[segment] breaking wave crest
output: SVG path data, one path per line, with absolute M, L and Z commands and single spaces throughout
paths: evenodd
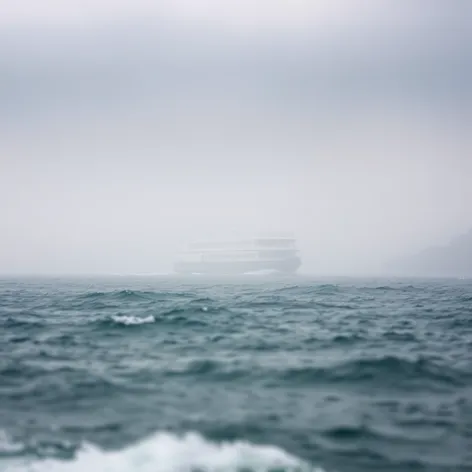
M 115 315 L 111 316 L 111 320 L 117 324 L 129 326 L 130 325 L 137 325 L 153 323 L 155 322 L 154 316 L 141 317 L 137 316 L 129 315 Z
M 8 436 L 6 432 L 2 430 L 0 430 L 0 455 L 3 455 L 12 453 L 16 453 L 23 450 L 23 446 L 20 444 L 16 442 Z
M 118 451 L 106 451 L 89 444 L 83 446 L 72 460 L 60 460 L 56 458 L 12 460 L 6 463 L 0 463 L 0 472 L 99 472 L 197 472 L 235 472 L 239 471 L 266 472 L 272 471 L 285 472 L 322 472 L 321 469 L 314 468 L 300 459 L 274 446 L 255 445 L 248 442 L 214 443 L 208 441 L 198 434 L 190 432 L 182 436 L 159 432 L 137 443 Z

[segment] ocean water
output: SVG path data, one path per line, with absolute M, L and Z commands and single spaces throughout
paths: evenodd
M 154 472 L 305 471 L 344 472 L 387 471 L 472 471 L 472 280 L 380 280 L 248 277 L 235 279 L 144 277 L 0 279 L 0 471 L 71 472 Z

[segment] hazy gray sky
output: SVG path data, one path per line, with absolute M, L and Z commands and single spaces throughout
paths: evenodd
M 73 25 L 108 24 L 120 21 L 141 20 L 145 18 L 163 19 L 180 23 L 214 24 L 237 30 L 246 29 L 281 29 L 307 27 L 324 27 L 326 23 L 349 24 L 355 22 L 373 21 L 379 24 L 397 19 L 404 24 L 409 23 L 412 19 L 416 22 L 440 17 L 451 12 L 446 3 L 435 0 L 383 0 L 293 0 L 289 2 L 282 0 L 162 0 L 151 2 L 147 0 L 78 0 L 45 0 L 38 2 L 31 0 L 2 0 L 2 23 L 8 25 Z
M 190 1 L 131 2 L 104 0 L 85 2 L 46 0 L 42 2 L 0 0 L 0 197 L 3 203 L 0 224 L 0 272 L 157 272 L 170 270 L 174 255 L 187 241 L 274 229 L 292 230 L 297 234 L 306 272 L 337 273 L 370 272 L 392 256 L 442 242 L 472 226 L 471 88 L 472 75 L 470 2 L 464 1 L 415 0 L 377 1 Z

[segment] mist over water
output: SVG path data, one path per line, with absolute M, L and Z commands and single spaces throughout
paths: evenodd
M 2 0 L 0 7 L 0 423 L 0 472 L 261 472 L 470 471 L 472 426 L 472 219 L 472 3 L 460 0 L 257 0 L 61 1 Z M 191 242 L 240 240 L 275 231 L 294 234 L 299 255 L 288 241 L 259 241 L 256 263 L 240 253 L 230 268 L 218 252 L 216 266 L 245 272 L 239 276 L 204 275 L 191 255 L 174 266 L 177 254 Z
M 46 4 L 41 17 L 21 15 L 12 5 L 0 28 L 1 109 L 0 114 L 0 196 L 5 203 L 0 224 L 0 269 L 4 273 L 126 273 L 171 271 L 175 253 L 194 240 L 250 236 L 261 231 L 282 230 L 294 232 L 303 255 L 303 272 L 344 275 L 382 272 L 386 260 L 446 241 L 470 228 L 471 185 L 470 106 L 471 43 L 463 2 L 435 3 L 427 8 L 421 2 L 365 3 L 361 11 L 340 2 L 342 8 L 318 7 L 295 8 L 284 20 L 277 7 L 266 19 L 253 12 L 257 27 L 250 28 L 248 5 L 235 8 L 231 25 L 223 7 L 209 6 L 207 21 L 194 13 L 167 21 L 165 3 L 160 17 L 155 11 L 144 19 L 140 7 L 128 18 L 118 15 L 115 22 L 104 21 L 98 8 L 83 18 Z M 295 27 L 304 16 L 313 27 Z

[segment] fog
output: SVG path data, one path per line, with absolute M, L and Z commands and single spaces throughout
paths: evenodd
M 226 2 L 226 9 L 213 2 L 158 2 L 152 9 L 140 1 L 133 3 L 98 1 L 88 10 L 61 6 L 61 2 L 46 0 L 39 11 L 30 1 L 21 9 L 6 1 L 0 27 L 0 273 L 134 273 L 171 271 L 176 252 L 195 240 L 252 236 L 259 232 L 281 230 L 295 233 L 303 262 L 300 272 L 332 275 L 379 274 L 388 260 L 447 240 L 472 227 L 472 135 L 471 131 L 472 23 L 469 5 L 465 1 L 295 2 L 293 9 L 283 2 Z

